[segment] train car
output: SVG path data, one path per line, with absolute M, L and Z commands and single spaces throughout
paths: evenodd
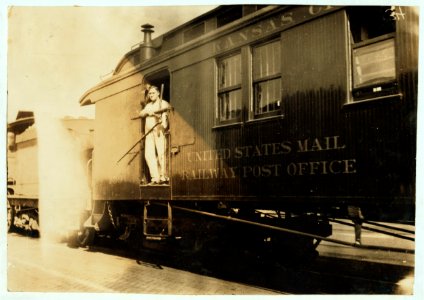
M 56 182 L 45 182 L 50 177 L 45 174 L 43 170 L 49 169 L 58 178 L 64 170 L 59 167 L 64 165 L 55 160 L 56 156 L 46 157 L 45 153 L 40 153 L 40 131 L 35 121 L 34 112 L 30 111 L 19 111 L 15 121 L 9 123 L 7 128 L 8 134 L 7 177 L 7 228 L 9 232 L 15 230 L 24 231 L 37 236 L 40 232 L 40 220 L 39 216 L 40 206 L 40 190 L 41 180 L 45 180 L 44 185 L 45 189 L 57 184 Z M 59 126 L 63 131 L 67 137 L 79 152 L 75 155 L 80 157 L 82 162 L 86 163 L 91 159 L 92 145 L 92 136 L 93 120 L 85 118 L 76 118 L 66 117 L 59 120 L 58 124 L 49 124 L 49 127 Z M 54 146 L 62 142 L 54 136 L 46 136 L 45 142 L 47 142 L 46 148 L 54 148 Z M 50 199 L 45 199 L 54 206 L 55 202 Z M 48 210 L 51 211 L 58 210 L 58 207 L 53 207 Z M 44 194 L 48 196 L 48 192 Z
M 418 64 L 418 11 L 415 7 L 387 6 L 329 6 L 229 5 L 219 7 L 153 39 L 154 25 L 142 25 L 143 41 L 124 56 L 111 76 L 89 90 L 80 99 L 80 105 L 95 105 L 96 114 L 92 171 L 93 209 L 80 234 L 83 244 L 91 242 L 96 234 L 106 234 L 147 247 L 169 240 L 198 250 L 213 242 L 225 244 L 227 249 L 251 246 L 276 253 L 314 253 L 319 242 L 331 236 L 330 218 L 347 216 L 347 206 L 360 207 L 366 219 L 399 222 L 414 222 L 417 88 Z M 151 176 L 145 160 L 146 142 L 145 119 L 138 113 L 148 105 L 149 86 L 159 86 L 161 100 L 170 104 L 167 110 L 157 110 L 158 115 L 166 114 L 168 121 L 166 159 L 166 171 L 170 181 L 163 184 L 150 184 Z
M 20 111 L 17 115 L 15 122 L 8 124 L 8 141 L 7 172 L 7 192 L 8 196 L 7 203 L 7 229 L 9 231 L 16 227 L 20 227 L 30 231 L 39 231 L 38 216 L 38 166 L 36 140 L 36 131 L 34 126 L 34 117 L 33 112 L 27 111 Z

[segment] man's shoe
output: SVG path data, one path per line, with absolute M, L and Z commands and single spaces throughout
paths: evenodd
M 159 180 L 160 184 L 168 184 L 169 182 L 169 178 L 165 176 L 161 176 L 160 181 Z

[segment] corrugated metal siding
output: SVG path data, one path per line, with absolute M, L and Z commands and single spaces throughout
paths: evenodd
M 352 154 L 358 158 L 358 177 L 349 185 L 355 188 L 350 191 L 350 195 L 377 195 L 388 198 L 397 197 L 409 197 L 410 199 L 414 196 L 416 129 L 417 73 L 418 34 L 415 30 L 418 19 L 415 9 L 402 7 L 405 17 L 397 20 L 396 53 L 398 73 L 399 93 L 403 96 L 372 103 L 357 103 L 354 108 L 346 111 L 346 136 L 351 137 L 350 143 L 355 146 L 351 148 Z
M 387 103 L 371 107 L 358 107 L 346 113 L 347 125 L 347 135 L 350 139 L 351 151 L 357 160 L 358 184 L 353 185 L 358 189 L 351 191 L 351 194 L 363 195 L 365 194 L 392 195 L 399 192 L 399 186 L 393 184 L 397 181 L 391 177 L 400 175 L 400 170 L 402 158 L 401 143 L 402 127 L 401 102 L 391 104 Z
M 190 172 L 194 170 L 216 168 L 214 161 L 208 160 L 199 161 L 198 158 L 196 163 L 190 161 L 189 157 L 195 157 L 197 153 L 215 147 L 211 129 L 213 127 L 215 90 L 214 85 L 215 80 L 214 63 L 212 59 L 177 71 L 172 74 L 172 103 L 176 111 L 172 128 L 172 140 L 179 140 L 178 135 L 186 133 L 178 131 L 181 123 L 183 128 L 191 127 L 194 131 L 192 132 L 194 144 L 178 145 L 173 142 L 174 146 L 179 146 L 179 153 L 172 157 L 173 195 L 210 195 L 215 193 L 216 189 L 215 181 L 197 180 L 195 175 Z M 190 180 L 181 180 L 186 177 L 189 173 Z
M 280 118 L 254 121 L 245 119 L 242 124 L 214 128 L 216 92 L 214 59 L 209 59 L 183 68 L 177 57 L 174 63 L 180 67 L 172 73 L 172 103 L 179 118 L 174 125 L 174 139 L 181 123 L 186 124 L 181 128 L 191 128 L 194 144 L 182 145 L 172 159 L 173 191 L 174 199 L 270 199 L 281 199 L 288 197 L 299 199 L 342 197 L 360 198 L 365 196 L 390 197 L 404 194 L 409 197 L 411 188 L 405 185 L 411 184 L 411 169 L 414 160 L 410 158 L 415 121 L 404 121 L 415 116 L 414 107 L 416 99 L 415 89 L 416 73 L 409 71 L 415 67 L 415 60 L 403 59 L 401 63 L 405 71 L 400 73 L 401 87 L 404 99 L 366 104 L 346 106 L 349 96 L 349 55 L 347 28 L 347 19 L 343 9 L 322 17 L 281 32 L 282 60 L 282 104 L 284 116 Z M 313 163 L 320 162 L 320 168 L 332 162 L 348 161 L 353 163 L 352 172 L 334 174 L 324 171 L 311 171 Z M 301 151 L 299 144 L 306 141 L 310 144 L 331 141 L 338 147 L 314 151 Z M 249 99 L 243 99 L 243 116 L 247 117 Z M 265 154 L 275 143 L 281 153 Z M 416 45 L 417 36 L 410 34 L 399 39 L 413 39 Z M 299 172 L 302 164 L 307 165 L 308 171 L 303 175 Z M 296 175 L 289 171 L 289 165 L 298 167 Z M 404 47 L 398 50 L 401 58 L 408 50 Z M 283 144 L 291 148 L 283 154 Z M 405 128 L 412 134 L 404 138 Z M 237 156 L 241 148 L 248 152 Z M 262 152 L 253 153 L 258 146 Z M 403 157 L 408 157 L 405 166 Z M 245 98 L 250 93 L 243 93 Z
M 236 157 L 236 149 L 242 147 L 262 147 L 266 144 L 279 143 L 290 141 L 294 149 L 298 140 L 310 139 L 310 144 L 317 138 L 321 140 L 325 137 L 340 136 L 344 143 L 344 130 L 341 109 L 347 98 L 347 63 L 346 20 L 343 10 L 300 26 L 282 32 L 282 72 L 284 119 L 279 119 L 246 123 L 242 126 L 238 125 L 214 129 L 214 105 L 215 97 L 213 61 L 208 60 L 201 64 L 183 69 L 173 74 L 173 85 L 178 88 L 177 95 L 185 101 L 179 108 L 178 101 L 174 101 L 175 109 L 187 109 L 187 106 L 195 107 L 193 125 L 196 131 L 195 145 L 183 147 L 173 163 L 173 174 L 175 178 L 173 188 L 174 197 L 194 196 L 210 198 L 221 196 L 226 199 L 243 196 L 244 198 L 259 197 L 264 198 L 297 195 L 310 196 L 328 194 L 337 194 L 337 183 L 340 179 L 335 176 L 319 176 L 313 177 L 289 176 L 286 169 L 288 164 L 313 160 L 344 159 L 347 152 L 343 150 L 328 152 L 303 153 L 293 150 L 286 155 L 243 155 Z M 226 159 L 221 159 L 191 162 L 187 160 L 188 155 L 203 154 L 207 150 L 230 151 L 230 156 Z M 209 174 L 189 173 L 193 171 L 198 172 L 211 169 L 227 173 L 216 180 L 208 179 Z M 237 172 L 235 178 L 226 178 L 231 172 L 231 168 Z M 192 88 L 186 89 L 187 85 L 193 82 L 198 83 Z M 247 110 L 248 101 L 244 101 L 244 110 Z
M 283 55 L 282 71 L 283 101 L 285 116 L 284 128 L 285 133 L 283 139 L 294 140 L 302 140 L 307 139 L 311 142 L 315 139 L 321 140 L 325 137 L 339 136 L 342 144 L 346 142 L 341 111 L 342 105 L 346 102 L 348 77 L 347 63 L 346 20 L 343 10 L 282 33 L 282 49 Z M 312 176 L 295 176 L 287 179 L 290 183 L 287 193 L 297 195 L 333 195 L 343 191 L 337 191 L 337 182 L 343 180 L 343 175 L 316 175 Z M 346 149 L 303 153 L 299 151 L 294 151 L 286 158 L 288 162 L 304 162 L 340 159 L 348 159 Z
M 346 85 L 348 80 L 347 76 L 346 61 L 347 55 L 345 31 L 345 19 L 343 10 L 331 15 L 294 28 L 282 34 L 282 52 L 283 59 L 282 70 L 283 99 L 285 106 L 285 111 L 290 134 L 295 137 L 306 137 L 332 135 L 337 133 L 340 129 L 340 108 L 346 100 Z
M 139 197 L 140 155 L 140 150 L 139 146 L 136 147 L 118 163 L 119 159 L 137 142 L 141 135 L 140 126 L 140 120 L 131 120 L 140 109 L 141 90 L 139 87 L 127 90 L 109 97 L 96 103 L 96 118 L 94 140 L 93 167 L 93 200 L 121 199 L 135 199 Z M 119 82 L 120 86 L 125 82 Z

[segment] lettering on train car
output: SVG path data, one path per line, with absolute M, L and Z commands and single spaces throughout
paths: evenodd
M 335 174 L 333 175 L 342 174 L 351 174 L 356 173 L 356 169 L 355 165 L 356 163 L 356 159 L 346 159 L 342 160 L 322 161 L 299 162 L 291 163 L 287 166 L 287 174 L 291 176 L 314 175 L 320 175 Z
M 357 172 L 356 167 L 356 159 L 352 158 L 341 159 L 314 161 L 290 161 L 274 164 L 244 164 L 237 166 L 229 166 L 227 165 L 214 168 L 202 168 L 187 170 L 183 170 L 182 175 L 183 180 L 226 179 L 230 178 L 267 177 L 277 177 L 285 175 L 293 176 L 314 175 L 324 175 L 353 174 Z M 342 150 L 346 148 L 345 144 L 341 142 L 340 136 L 329 136 L 321 138 L 309 138 L 292 141 L 285 141 L 277 143 L 266 143 L 258 145 L 253 145 L 239 146 L 232 149 L 228 148 L 216 149 L 188 152 L 187 157 L 188 162 L 193 163 L 197 163 L 211 161 L 227 161 L 232 158 L 237 160 L 245 158 L 250 158 L 282 155 L 286 155 L 292 153 L 299 153 L 338 150 Z
M 297 141 L 298 145 L 298 152 L 308 152 L 319 151 L 332 150 L 343 149 L 347 146 L 343 145 L 339 145 L 339 137 L 337 136 L 333 136 L 331 137 L 326 137 L 322 140 L 320 142 L 320 139 L 316 138 L 312 140 L 308 139 L 303 140 L 299 140 Z
M 223 148 L 225 149 L 216 149 L 193 152 L 189 152 L 187 155 L 188 162 L 204 161 L 221 160 L 230 158 L 231 153 L 231 149 L 227 148 Z
M 187 170 L 183 170 L 182 175 L 182 180 L 196 180 L 219 179 L 252 178 L 271 177 L 279 177 L 286 174 L 292 177 L 294 176 L 315 175 L 328 175 L 353 174 L 357 172 L 356 167 L 356 159 L 345 159 L 341 160 L 306 161 L 302 162 L 292 162 L 286 165 L 280 164 L 249 165 L 245 165 L 240 168 L 235 166 L 218 168 L 206 168 Z
M 185 180 L 192 180 L 219 179 L 223 179 L 236 178 L 238 175 L 237 171 L 238 167 L 227 167 L 223 168 L 216 168 L 202 169 L 184 170 L 182 173 L 182 179 Z
M 234 150 L 234 157 L 237 158 L 261 156 L 269 156 L 274 155 L 287 154 L 292 151 L 292 143 L 289 141 L 285 141 L 280 143 L 269 143 L 258 145 L 252 145 L 236 147 Z
M 243 166 L 243 170 L 242 177 L 244 178 L 253 177 L 257 178 L 262 177 L 276 177 L 281 176 L 281 174 L 282 164 L 266 164 L 264 165 L 251 165 Z
M 214 48 L 216 53 L 227 50 L 233 47 L 239 46 L 246 42 L 250 42 L 260 37 L 283 29 L 286 27 L 292 26 L 298 23 L 303 22 L 309 19 L 336 9 L 335 7 L 329 6 L 310 6 L 308 7 L 300 7 L 288 12 L 285 12 L 265 20 L 257 24 L 221 38 L 214 43 Z

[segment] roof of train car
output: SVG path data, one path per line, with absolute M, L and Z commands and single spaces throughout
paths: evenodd
M 19 134 L 23 132 L 29 127 L 35 123 L 35 119 L 33 111 L 19 111 L 15 121 L 8 123 L 7 127 L 7 131 L 12 132 L 16 134 Z M 70 117 L 63 117 L 62 121 L 64 125 L 67 129 L 78 130 L 85 129 L 87 128 L 89 132 L 94 130 L 94 120 L 89 118 L 82 117 L 78 118 Z
M 9 123 L 7 127 L 8 132 L 20 133 L 33 124 L 34 124 L 34 113 L 31 111 L 20 111 L 17 113 L 16 120 L 14 121 Z
M 152 58 L 161 56 L 170 51 L 175 51 L 186 47 L 190 47 L 200 39 L 207 39 L 212 38 L 224 31 L 230 23 L 233 25 L 237 22 L 247 21 L 245 19 L 250 19 L 254 20 L 257 16 L 259 14 L 273 11 L 277 9 L 282 9 L 289 6 L 275 5 L 221 5 L 181 25 L 174 28 L 160 36 L 156 37 L 152 40 L 153 48 L 155 48 L 157 52 Z M 170 37 L 177 35 L 183 35 L 185 31 L 205 21 L 211 21 L 218 16 L 223 15 L 227 12 L 230 12 L 230 9 L 236 7 L 240 8 L 245 7 L 252 7 L 255 6 L 255 9 L 247 10 L 242 16 L 227 23 L 220 27 L 216 25 L 209 28 L 201 35 L 191 40 L 181 42 L 182 37 L 180 37 L 180 43 L 175 44 Z M 85 92 L 78 102 L 83 106 L 92 104 L 95 102 L 89 96 L 92 92 L 111 83 L 123 73 L 128 73 L 121 69 L 133 57 L 132 70 L 138 70 L 143 64 L 143 62 L 134 62 L 135 58 L 143 45 L 142 43 L 136 45 L 138 47 L 131 50 L 123 56 L 117 65 L 111 77 L 105 79 L 97 85 Z

